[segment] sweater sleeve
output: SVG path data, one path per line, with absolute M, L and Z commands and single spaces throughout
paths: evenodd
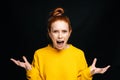
M 78 79 L 81 80 L 92 80 L 92 75 L 90 73 L 90 68 L 89 67 L 87 68 L 80 72 L 79 72 L 78 76 L 79 74 Z
M 89 68 L 85 58 L 84 52 L 82 52 L 81 56 L 79 58 L 79 69 L 78 76 L 78 80 L 92 80 L 92 76 L 90 72 L 90 66 Z
M 26 72 L 26 76 L 28 80 L 43 80 L 41 75 L 42 75 L 40 72 L 39 61 L 40 61 L 37 53 L 35 51 L 35 53 L 32 63 L 32 69 L 31 70 L 27 70 Z

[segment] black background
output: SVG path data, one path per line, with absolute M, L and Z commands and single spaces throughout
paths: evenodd
M 0 54 L 0 69 L 1 77 L 5 80 L 26 80 L 25 70 L 22 68 L 17 66 L 12 62 L 10 60 L 11 57 L 22 61 L 22 57 L 23 55 L 27 57 L 28 61 L 31 62 L 33 57 L 34 51 L 39 48 L 46 46 L 48 43 L 46 26 L 49 12 L 55 8 L 58 7 L 63 7 L 65 11 L 65 14 L 70 18 L 73 31 L 71 36 L 69 40 L 73 45 L 81 49 L 85 52 L 86 59 L 88 63 L 88 65 L 91 65 L 94 58 L 96 57 L 98 60 L 96 64 L 97 67 L 104 67 L 111 64 L 111 68 L 104 74 L 100 75 L 99 74 L 95 75 L 94 76 L 93 80 L 118 80 L 119 78 L 120 66 L 120 41 L 119 37 L 120 37 L 119 33 L 120 19 L 119 5 L 119 1 L 115 0 L 70 0 L 72 1 L 66 0 L 13 0 L 5 1 L 5 0 L 0 3 L 1 5 L 1 16 L 0 37 L 1 35 L 0 42 L 0 47 L 1 45 Z

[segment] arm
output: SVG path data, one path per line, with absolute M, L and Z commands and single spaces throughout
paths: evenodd
M 93 77 L 92 76 L 90 70 L 90 66 L 89 68 L 85 58 L 84 52 L 82 52 L 82 53 L 79 57 L 79 65 L 78 63 L 79 67 L 78 78 L 78 80 L 92 80 Z
M 79 69 L 80 67 L 79 75 L 77 75 L 81 78 L 78 80 L 92 80 L 92 76 L 96 74 L 103 74 L 104 73 L 109 69 L 110 65 L 106 66 L 107 67 L 99 68 L 95 66 L 95 65 L 97 61 L 96 57 L 93 61 L 92 65 L 89 67 L 88 68 L 87 64 L 84 53 L 83 51 L 80 57 L 79 55 L 79 59 L 81 59 L 78 61 L 82 63 L 79 63 Z M 82 69 L 81 67 L 82 65 Z
M 28 80 L 45 80 L 43 79 L 42 68 L 41 70 L 42 64 L 41 66 L 42 62 L 40 59 L 39 55 L 36 53 L 38 52 L 36 52 L 33 59 L 32 63 L 31 67 L 32 65 L 32 69 L 30 70 L 26 70 L 26 75 Z
M 24 62 L 22 62 L 18 60 L 16 60 L 12 58 L 10 60 L 14 62 L 16 65 L 21 67 L 25 69 L 26 71 L 26 75 L 28 80 L 42 80 L 40 74 L 39 75 L 39 70 L 38 65 L 37 56 L 35 56 L 33 60 L 32 65 L 28 62 L 25 56 L 23 56 L 23 58 Z

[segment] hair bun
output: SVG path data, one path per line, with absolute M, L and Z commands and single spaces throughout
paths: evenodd
M 64 12 L 63 8 L 57 8 L 53 11 L 52 16 L 61 16 Z

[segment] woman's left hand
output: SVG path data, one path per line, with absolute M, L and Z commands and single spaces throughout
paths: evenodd
M 95 65 L 97 61 L 96 57 L 93 61 L 92 65 L 90 67 L 90 71 L 92 75 L 97 74 L 102 74 L 106 72 L 110 66 L 110 65 L 107 66 L 103 68 L 97 68 Z

